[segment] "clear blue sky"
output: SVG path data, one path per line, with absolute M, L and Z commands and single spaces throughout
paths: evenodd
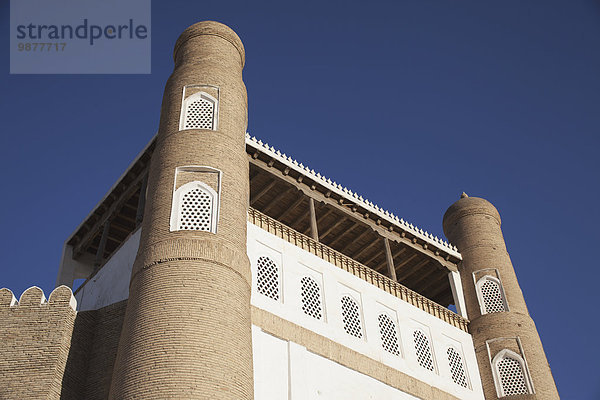
M 249 132 L 420 227 L 441 237 L 441 216 L 462 191 L 489 199 L 501 212 L 506 241 L 531 314 L 537 323 L 562 399 L 600 399 L 598 332 L 598 234 L 600 93 L 600 2 L 591 0 L 469 1 L 397 1 L 383 2 L 270 2 L 154 1 L 152 11 L 152 75 L 8 75 L 8 0 L 0 4 L 2 59 L 0 66 L 0 167 L 2 181 L 0 246 L 3 254 L 0 284 L 19 294 L 30 285 L 39 285 L 48 293 L 53 287 L 63 242 L 100 199 L 157 129 L 163 86 L 172 69 L 172 48 L 177 37 L 189 24 L 210 18 L 231 25 L 245 43 L 248 58 L 244 76 L 249 96 Z

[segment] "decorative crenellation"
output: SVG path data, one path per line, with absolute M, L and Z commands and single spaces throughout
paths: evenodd
M 368 211 L 373 213 L 393 224 L 394 224 L 427 242 L 449 253 L 453 256 L 461 260 L 461 256 L 458 251 L 457 247 L 440 238 L 425 231 L 386 210 L 381 208 L 372 202 L 349 189 L 328 178 L 300 163 L 266 143 L 265 143 L 246 132 L 246 144 L 258 148 L 284 164 L 300 173 L 308 176 L 328 189 L 343 197 L 349 198 L 358 203 Z
M 349 257 L 301 233 L 294 230 L 278 221 L 271 218 L 252 208 L 248 209 L 248 221 L 266 231 L 277 236 L 302 249 L 307 251 L 340 268 L 407 302 L 412 305 L 466 332 L 469 321 L 448 309 L 436 303 L 379 273 Z
M 53 306 L 51 305 L 63 306 L 67 305 L 76 311 L 77 302 L 70 288 L 64 285 L 61 285 L 54 289 L 47 300 L 42 289 L 36 286 L 33 286 L 25 290 L 21 295 L 18 301 L 11 290 L 7 288 L 0 289 L 0 307 L 36 307 Z

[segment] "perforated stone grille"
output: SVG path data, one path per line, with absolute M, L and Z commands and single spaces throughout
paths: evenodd
M 419 330 L 414 330 L 413 335 L 414 343 L 418 362 L 420 366 L 430 371 L 434 371 L 434 367 L 430 344 L 428 338 L 423 332 Z
M 184 129 L 214 129 L 214 111 L 215 106 L 214 103 L 201 97 L 187 103 L 185 113 Z
M 259 293 L 273 299 L 278 301 L 280 297 L 279 280 L 279 273 L 278 268 L 274 261 L 265 256 L 260 256 L 257 261 L 257 288 Z
M 454 349 L 455 348 L 450 347 L 447 351 L 448 360 L 453 381 L 457 384 L 466 388 L 468 386 L 464 367 L 463 363 L 462 358 L 459 352 Z
M 342 296 L 341 301 L 342 313 L 344 329 L 347 333 L 358 338 L 363 338 L 362 325 L 360 317 L 360 313 L 358 304 L 349 296 Z
M 320 288 L 316 281 L 310 277 L 303 277 L 301 280 L 301 289 L 302 309 L 304 313 L 316 319 L 321 320 L 323 316 L 321 298 L 321 293 Z
M 380 314 L 378 317 L 380 333 L 381 334 L 382 344 L 383 349 L 392 354 L 396 355 L 400 355 L 396 326 L 392 319 L 388 315 L 384 314 Z
M 503 391 L 504 395 L 507 396 L 525 394 L 529 393 L 521 365 L 519 361 L 510 357 L 506 357 L 499 361 L 497 365 Z
M 201 188 L 194 188 L 181 195 L 179 207 L 178 230 L 188 230 L 211 231 L 212 225 L 212 218 L 213 196 L 209 193 Z
M 483 298 L 485 313 L 491 313 L 502 312 L 506 311 L 503 297 L 501 289 L 499 283 L 489 279 L 486 279 L 480 287 L 481 293 L 482 298 Z

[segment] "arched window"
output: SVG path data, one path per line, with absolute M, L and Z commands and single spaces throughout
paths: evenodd
M 394 355 L 400 355 L 400 351 L 397 332 L 396 325 L 392 319 L 387 314 L 383 313 L 378 316 L 379 326 L 382 344 L 383 349 L 388 352 Z
M 186 184 L 177 189 L 174 194 L 170 224 L 171 231 L 192 230 L 201 231 L 216 232 L 218 209 L 218 196 L 214 189 L 202 182 L 198 181 L 194 181 Z
M 418 362 L 420 366 L 430 371 L 434 371 L 434 365 L 430 342 L 427 336 L 424 332 L 418 329 L 413 332 L 413 338 Z
M 478 298 L 479 300 L 482 314 L 494 313 L 499 312 L 504 312 L 508 310 L 507 304 L 502 286 L 500 282 L 497 278 L 487 275 L 478 280 L 476 285 Z
M 525 364 L 523 359 L 519 355 L 512 351 L 505 349 L 498 353 L 492 362 L 496 378 L 499 397 L 511 396 L 515 395 L 528 394 L 532 392 Z
M 316 281 L 310 277 L 306 276 L 301 279 L 301 291 L 302 309 L 304 313 L 316 319 L 321 320 L 323 316 L 321 294 L 320 288 Z
M 357 302 L 348 295 L 344 295 L 341 299 L 342 316 L 343 320 L 344 329 L 348 334 L 358 338 L 363 338 L 362 325 L 359 306 Z
M 453 347 L 449 347 L 447 350 L 447 355 L 450 369 L 453 381 L 457 384 L 466 388 L 468 387 L 467 380 L 462 357 L 460 353 Z
M 266 256 L 260 256 L 257 261 L 257 289 L 259 293 L 274 300 L 279 301 L 280 297 L 280 288 L 279 269 L 276 263 L 270 258 Z
M 200 129 L 217 130 L 217 118 L 218 102 L 215 98 L 204 92 L 198 92 L 184 99 L 182 107 L 182 117 L 180 123 L 180 130 L 193 129 Z

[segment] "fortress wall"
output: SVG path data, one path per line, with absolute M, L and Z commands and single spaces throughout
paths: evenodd
M 58 287 L 50 295 L 47 302 L 42 290 L 35 286 L 26 290 L 21 296 L 18 302 L 11 291 L 7 289 L 0 289 L 0 339 L 0 399 L 32 399 L 49 400 L 61 398 L 63 378 L 71 345 L 71 339 L 76 316 L 75 303 L 71 290 L 65 286 Z
M 9 289 L 0 289 L 0 356 L 0 399 L 81 400 L 100 400 L 108 397 L 121 329 L 127 301 L 122 301 L 97 310 L 77 313 L 75 300 L 70 289 L 64 285 L 53 290 L 47 301 L 41 288 L 33 287 L 26 290 L 18 301 Z

